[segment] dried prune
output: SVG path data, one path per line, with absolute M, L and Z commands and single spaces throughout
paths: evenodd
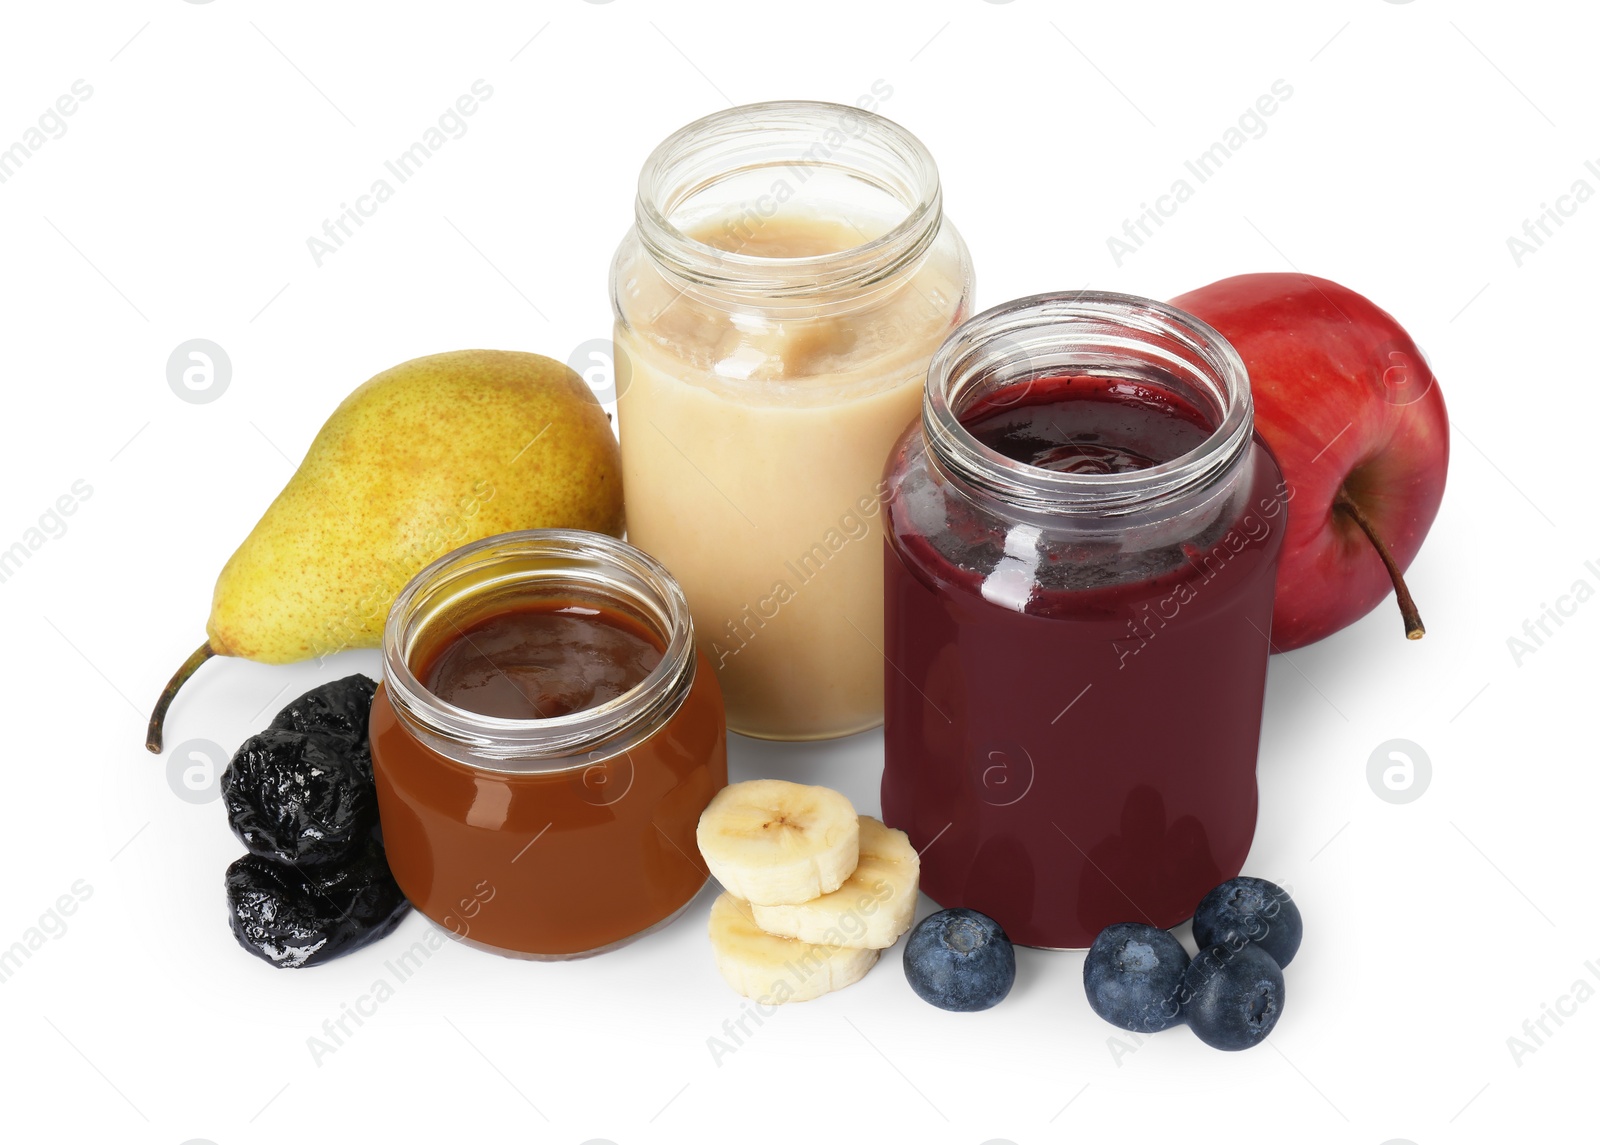
M 377 825 L 377 805 L 368 745 L 355 745 L 343 737 L 271 728 L 243 742 L 222 776 L 221 788 L 231 827 L 250 852 L 265 858 L 307 865 L 329 863 L 348 857 L 372 837 Z
M 380 845 L 372 842 L 358 855 L 337 866 L 303 869 L 252 854 L 244 855 L 229 866 L 225 879 L 231 928 L 241 947 L 277 968 L 296 968 L 320 964 L 359 948 L 392 932 L 410 907 L 393 878 Z
M 362 674 L 354 674 L 345 678 L 324 684 L 310 690 L 280 710 L 271 722 L 268 728 L 342 736 L 359 745 L 365 745 L 368 737 L 368 718 L 377 683 Z

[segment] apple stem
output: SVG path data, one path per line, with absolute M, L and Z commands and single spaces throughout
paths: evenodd
M 1363 532 L 1381 559 L 1394 586 L 1396 597 L 1405 625 L 1407 639 L 1420 640 L 1426 632 L 1417 607 L 1400 568 L 1385 544 L 1380 538 L 1370 520 L 1342 486 L 1333 502 L 1334 509 L 1344 512 Z
M 163 726 L 167 711 L 178 692 L 203 663 L 216 654 L 208 642 L 203 644 L 184 661 L 163 689 L 151 714 L 147 728 L 147 736 L 145 745 L 150 752 L 160 754 L 163 742 Z

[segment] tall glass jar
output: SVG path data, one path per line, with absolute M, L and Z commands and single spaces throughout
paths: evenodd
M 373 702 L 370 735 L 381 825 L 390 868 L 412 905 L 460 940 L 502 953 L 540 959 L 564 959 L 609 950 L 664 924 L 681 912 L 709 877 L 694 839 L 700 813 L 727 780 L 725 723 L 715 677 L 696 647 L 684 595 L 658 562 L 611 536 L 573 530 L 536 530 L 490 537 L 447 554 L 419 573 L 395 599 L 384 630 L 382 683 Z M 457 641 L 489 649 L 475 624 L 522 610 L 551 608 L 574 617 L 609 618 L 636 631 L 661 654 L 658 663 L 636 685 L 601 703 L 539 718 L 507 718 L 465 709 L 429 690 L 430 664 Z M 558 675 L 572 666 L 548 646 L 521 650 L 493 670 L 526 696 L 530 679 L 546 678 L 548 695 L 573 691 Z
M 616 255 L 612 271 L 619 420 L 630 541 L 663 560 L 687 592 L 702 647 L 720 675 L 731 729 L 760 738 L 807 739 L 844 735 L 877 725 L 882 719 L 881 481 L 883 458 L 917 410 L 928 361 L 942 340 L 967 315 L 972 287 L 971 261 L 957 232 L 944 218 L 937 170 L 925 148 L 902 127 L 861 109 L 823 103 L 780 102 L 731 109 L 690 124 L 664 141 L 643 165 L 633 226 Z
M 1165 304 L 1117 294 L 1081 293 L 1030 297 L 986 311 L 960 328 L 933 360 L 920 421 L 898 443 L 888 463 L 886 578 L 886 764 L 881 788 L 885 822 L 906 830 L 922 852 L 922 887 L 936 902 L 989 913 L 1020 943 L 1081 948 L 1114 921 L 1142 921 L 1167 928 L 1189 917 L 1203 893 L 1239 872 L 1251 844 L 1257 813 L 1256 767 L 1276 570 L 1290 491 L 1254 428 L 1248 377 L 1238 354 L 1210 326 Z

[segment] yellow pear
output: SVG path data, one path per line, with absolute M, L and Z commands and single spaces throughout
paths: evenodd
M 282 664 L 380 644 L 389 606 L 411 577 L 438 557 L 473 540 L 509 531 L 562 526 L 622 535 L 624 523 L 619 449 L 605 414 L 587 385 L 565 364 L 531 353 L 467 349 L 415 359 L 378 374 L 347 397 L 321 428 L 296 472 L 222 570 L 215 587 L 205 642 L 176 673 L 160 697 L 149 724 L 146 747 L 159 753 L 165 713 L 177 691 L 204 661 L 217 654 Z

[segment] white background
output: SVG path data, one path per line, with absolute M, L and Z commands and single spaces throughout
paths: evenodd
M 248 1143 L 371 1131 L 363 1140 L 478 1136 L 542 1141 L 899 1140 L 954 1142 L 1250 1137 L 1311 1142 L 1505 1142 L 1590 1109 L 1600 1002 L 1585 1002 L 1519 1063 L 1506 1041 L 1600 964 L 1593 900 L 1597 603 L 1587 603 L 1519 667 L 1506 641 L 1581 578 L 1600 587 L 1594 490 L 1597 203 L 1588 203 L 1519 267 L 1505 240 L 1600 161 L 1593 51 L 1600 25 L 1588 4 L 1390 3 L 909 4 L 365 3 L 7 3 L 0 34 L 0 148 L 11 144 L 80 77 L 94 94 L 0 191 L 4 372 L 0 549 L 19 539 L 79 479 L 93 494 L 0 590 L 6 649 L 0 948 L 23 937 L 79 879 L 92 893 L 0 990 L 0 1087 L 7 1140 Z M 276 972 L 238 950 L 226 927 L 221 872 L 240 851 L 217 804 L 185 803 L 141 744 L 144 713 L 171 669 L 201 638 L 213 578 L 344 393 L 378 370 L 422 353 L 479 345 L 566 355 L 610 330 L 606 265 L 630 218 L 637 165 L 672 128 L 732 102 L 801 97 L 853 102 L 881 80 L 893 90 L 880 109 L 921 136 L 941 163 L 948 207 L 976 257 L 980 303 L 1088 284 L 1164 298 L 1239 271 L 1299 269 L 1348 283 L 1399 316 L 1432 357 L 1456 430 L 1446 503 L 1411 576 L 1430 634 L 1409 645 L 1389 604 L 1331 640 L 1272 662 L 1261 759 L 1261 826 L 1247 870 L 1290 884 L 1308 922 L 1281 1025 L 1264 1048 L 1221 1055 L 1176 1029 L 1119 1058 L 1082 997 L 1080 955 L 1021 951 L 1015 992 L 993 1012 L 952 1016 L 922 1004 L 904 983 L 896 948 L 861 985 L 779 1014 L 718 1064 L 706 1043 L 741 1006 L 715 973 L 703 928 L 709 892 L 668 932 L 587 963 L 535 966 L 447 946 L 320 1066 L 306 1046 L 427 924 L 413 915 L 395 938 L 316 971 Z M 320 669 L 210 663 L 175 706 L 168 739 L 234 746 L 299 689 L 378 662 L 356 652 Z M 320 269 L 305 242 L 480 77 L 495 93 L 452 141 Z M 1276 117 L 1143 248 L 1117 266 L 1105 242 L 1280 78 L 1295 91 Z M 770 775 L 832 783 L 875 812 L 881 737 L 814 746 L 732 743 L 734 778 Z M 234 374 L 218 401 L 185 403 L 166 384 L 168 353 L 197 336 L 224 346 Z M 1432 784 L 1414 803 L 1391 805 L 1367 785 L 1368 756 L 1402 736 L 1432 757 Z

